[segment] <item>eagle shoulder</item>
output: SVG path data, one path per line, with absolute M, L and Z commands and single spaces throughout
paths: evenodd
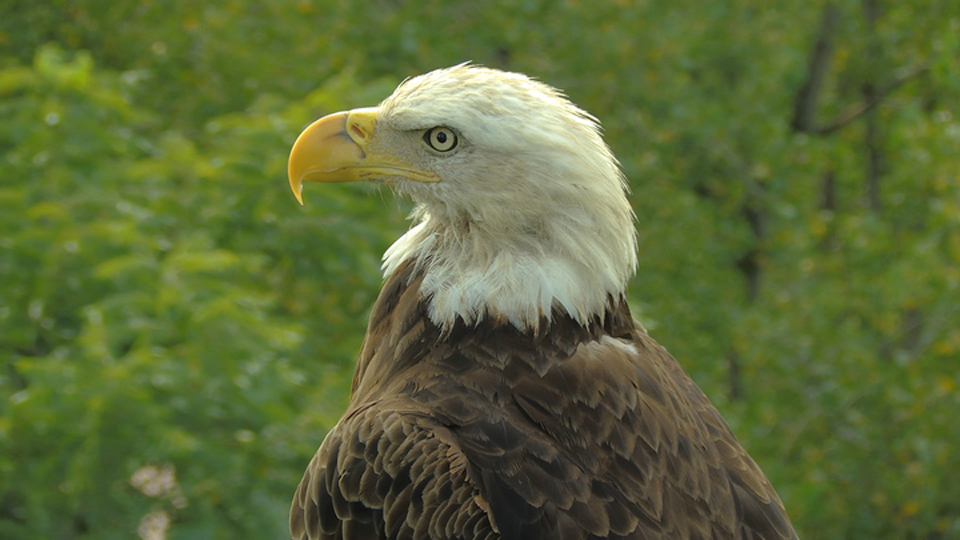
M 541 379 L 526 378 L 515 383 L 513 394 L 517 406 L 530 425 L 553 442 L 575 466 L 581 477 L 565 486 L 579 486 L 571 511 L 585 505 L 593 519 L 578 515 L 574 521 L 586 537 L 657 538 L 793 538 L 797 537 L 772 486 L 735 437 L 719 413 L 670 354 L 635 323 L 635 331 L 625 337 L 606 334 L 596 340 L 582 343 L 573 354 L 546 372 Z M 527 460 L 527 469 L 537 462 Z
M 498 538 L 490 525 L 487 508 L 468 478 L 467 464 L 448 431 L 420 411 L 412 410 L 400 400 L 387 399 L 349 412 L 328 435 L 308 467 L 295 494 L 290 517 L 290 526 L 293 538 L 302 540 L 407 538 L 490 539 Z

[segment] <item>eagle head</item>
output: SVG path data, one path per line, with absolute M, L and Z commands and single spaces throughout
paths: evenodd
M 415 201 L 414 226 L 385 252 L 383 269 L 387 278 L 405 261 L 418 265 L 424 276 L 420 292 L 428 302 L 430 319 L 442 327 L 450 327 L 459 318 L 469 325 L 488 317 L 504 319 L 522 330 L 536 329 L 560 312 L 584 324 L 603 314 L 611 298 L 619 299 L 636 268 L 636 235 L 624 177 L 614 156 L 601 137 L 599 121 L 567 100 L 560 91 L 520 74 L 464 64 L 408 79 L 378 106 L 327 115 L 303 130 L 290 153 L 288 175 L 295 196 L 301 201 L 302 182 L 370 181 L 384 183 Z

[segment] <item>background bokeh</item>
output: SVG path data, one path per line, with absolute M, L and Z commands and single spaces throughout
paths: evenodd
M 290 194 L 284 170 L 289 146 L 305 124 L 336 109 L 377 104 L 405 77 L 467 60 L 529 74 L 561 88 L 599 119 L 630 180 L 640 235 L 640 270 L 630 289 L 635 313 L 698 381 L 775 484 L 803 538 L 960 538 L 960 4 L 954 0 L 713 1 L 382 0 L 378 1 L 2 0 L 0 37 L 0 538 L 285 539 L 287 505 L 307 461 L 343 409 L 369 306 L 379 287 L 379 255 L 406 227 L 407 203 L 362 185 L 309 186 L 301 209 Z

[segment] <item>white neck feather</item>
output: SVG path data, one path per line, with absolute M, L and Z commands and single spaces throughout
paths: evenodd
M 620 297 L 635 269 L 636 262 L 632 221 L 629 212 L 626 218 L 629 234 L 621 233 L 624 220 L 606 234 L 588 230 L 558 230 L 525 235 L 485 229 L 476 224 L 466 227 L 440 223 L 429 215 L 421 215 L 421 221 L 391 246 L 384 255 L 383 273 L 387 278 L 405 261 L 412 260 L 424 274 L 421 290 L 422 297 L 429 298 L 429 317 L 441 328 L 450 328 L 459 316 L 468 324 L 477 323 L 486 316 L 504 317 L 521 330 L 537 330 L 543 316 L 549 321 L 555 306 L 579 322 L 584 324 L 597 315 L 602 315 L 608 304 L 608 296 Z

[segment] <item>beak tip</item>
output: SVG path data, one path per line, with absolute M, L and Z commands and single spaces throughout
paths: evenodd
M 303 206 L 303 199 L 302 194 L 303 188 L 302 179 L 299 174 L 294 173 L 292 167 L 288 171 L 288 177 L 291 190 L 294 196 L 300 205 Z

